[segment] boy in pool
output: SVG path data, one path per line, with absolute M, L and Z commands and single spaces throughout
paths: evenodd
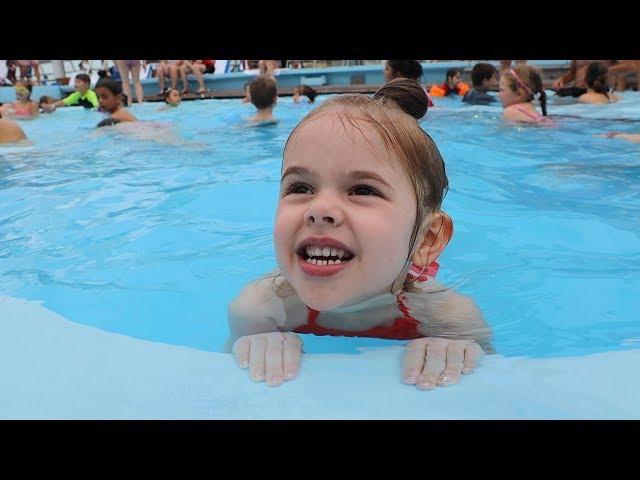
M 109 118 L 102 121 L 97 125 L 99 127 L 113 125 L 122 122 L 134 122 L 138 119 L 124 108 L 124 96 L 122 92 L 122 88 L 121 83 L 109 78 L 103 78 L 97 82 L 95 90 L 99 101 L 100 110 L 109 114 Z
M 310 112 L 291 133 L 284 149 L 280 197 L 275 218 L 274 239 L 278 270 L 274 275 L 250 283 L 228 307 L 230 336 L 225 348 L 232 350 L 241 368 L 249 368 L 251 379 L 273 386 L 296 377 L 300 367 L 302 343 L 297 333 L 369 337 L 409 340 L 403 366 L 403 382 L 424 389 L 457 383 L 461 374 L 473 371 L 484 351 L 491 352 L 491 332 L 472 300 L 436 283 L 437 259 L 453 235 L 452 219 L 440 209 L 448 184 L 444 162 L 433 140 L 421 129 L 417 121 L 427 111 L 427 95 L 416 81 L 398 78 L 381 88 L 372 98 L 362 95 L 337 95 Z M 399 106 L 411 104 L 411 116 Z
M 277 101 L 277 88 L 275 80 L 269 76 L 263 75 L 257 77 L 250 83 L 249 87 L 251 102 L 257 109 L 257 113 L 248 119 L 249 121 L 257 125 L 270 125 L 278 122 L 273 115 L 273 109 Z
M 55 102 L 50 106 L 43 106 L 43 110 L 50 112 L 54 110 L 58 107 L 63 107 L 67 106 L 80 105 L 87 109 L 98 108 L 99 104 L 96 93 L 90 89 L 90 76 L 84 73 L 81 73 L 75 76 L 75 92 L 63 99 Z
M 487 105 L 493 102 L 497 101 L 496 97 L 488 94 L 488 90 L 496 87 L 498 83 L 497 78 L 498 75 L 497 70 L 494 66 L 488 63 L 481 62 L 474 65 L 471 74 L 473 89 L 464 94 L 462 101 L 474 105 Z

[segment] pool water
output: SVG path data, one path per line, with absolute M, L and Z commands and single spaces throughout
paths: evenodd
M 103 115 L 71 107 L 21 124 L 32 145 L 0 147 L 0 294 L 44 302 L 45 306 L 70 320 L 138 338 L 220 352 L 227 337 L 226 306 L 245 283 L 275 268 L 272 234 L 283 146 L 292 128 L 313 106 L 281 99 L 276 107 L 277 126 L 246 128 L 243 121 L 254 109 L 238 100 L 209 100 L 184 103 L 174 110 L 159 111 L 160 103 L 132 107 L 136 117 L 149 122 L 138 135 L 93 128 Z M 640 132 L 640 93 L 625 92 L 620 103 L 608 106 L 569 105 L 551 102 L 548 111 L 559 119 L 555 127 L 503 125 L 500 106 L 473 107 L 454 99 L 439 99 L 422 124 L 438 144 L 446 163 L 451 188 L 443 206 L 455 222 L 455 235 L 440 260 L 439 280 L 474 298 L 494 331 L 496 351 L 506 356 L 566 356 L 638 348 L 640 336 L 640 145 L 594 136 L 607 131 Z M 402 343 L 373 339 L 305 337 L 306 351 L 356 353 L 355 347 Z

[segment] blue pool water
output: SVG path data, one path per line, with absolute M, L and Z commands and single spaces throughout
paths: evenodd
M 312 108 L 284 98 L 277 105 L 278 126 L 245 129 L 242 121 L 253 109 L 237 100 L 188 101 L 174 111 L 158 111 L 160 104 L 145 104 L 132 110 L 140 119 L 156 122 L 139 135 L 94 130 L 102 115 L 71 107 L 21 124 L 33 145 L 0 147 L 0 294 L 41 301 L 49 309 L 73 321 L 138 338 L 220 352 L 227 335 L 226 306 L 245 283 L 275 267 L 271 230 L 277 197 L 282 148 L 291 128 Z M 454 99 L 439 99 L 423 123 L 440 148 L 446 162 L 451 188 L 443 206 L 455 221 L 455 236 L 441 258 L 440 280 L 473 297 L 494 329 L 496 350 L 506 356 L 568 356 L 639 347 L 640 338 L 640 145 L 593 136 L 611 130 L 640 132 L 640 94 L 626 91 L 619 105 L 601 106 L 550 104 L 550 114 L 560 116 L 556 128 L 509 126 L 500 121 L 500 107 L 470 107 Z M 304 339 L 308 352 L 355 352 L 355 346 L 398 343 L 372 339 L 328 339 L 310 337 Z

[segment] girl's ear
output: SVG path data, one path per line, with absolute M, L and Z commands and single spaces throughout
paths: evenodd
M 412 262 L 417 265 L 423 267 L 427 266 L 437 259 L 449 242 L 453 234 L 453 221 L 445 212 L 439 211 L 433 214 L 424 234 L 421 242 L 411 258 Z

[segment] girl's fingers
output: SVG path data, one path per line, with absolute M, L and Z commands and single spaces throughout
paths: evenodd
M 446 367 L 438 379 L 437 383 L 441 386 L 446 386 L 458 383 L 463 367 L 464 354 L 466 345 L 462 342 L 452 342 L 447 345 L 446 350 Z
M 403 376 L 403 381 L 407 384 L 415 384 L 419 376 L 423 369 L 426 353 L 426 343 L 422 338 L 417 340 L 413 340 L 408 343 L 404 359 Z
M 250 337 L 244 336 L 238 339 L 234 342 L 232 350 L 235 358 L 240 368 L 247 368 L 249 365 L 249 357 L 251 340 Z
M 263 381 L 266 375 L 265 358 L 267 341 L 265 337 L 260 335 L 251 337 L 251 342 L 249 364 L 250 376 L 255 381 Z
M 284 336 L 278 332 L 267 336 L 265 357 L 266 363 L 266 381 L 268 386 L 276 386 L 282 384 L 284 380 L 283 365 L 283 352 Z
M 284 339 L 283 364 L 284 376 L 285 380 L 290 380 L 296 377 L 298 373 L 301 361 L 302 349 L 302 342 L 299 336 L 295 334 L 287 333 Z
M 466 345 L 464 357 L 462 373 L 467 374 L 472 373 L 477 366 L 479 359 L 484 355 L 484 351 L 482 349 L 477 343 L 471 343 Z
M 431 342 L 427 344 L 425 363 L 423 370 L 417 381 L 418 388 L 428 390 L 435 388 L 437 380 L 445 369 L 446 363 L 446 342 Z

